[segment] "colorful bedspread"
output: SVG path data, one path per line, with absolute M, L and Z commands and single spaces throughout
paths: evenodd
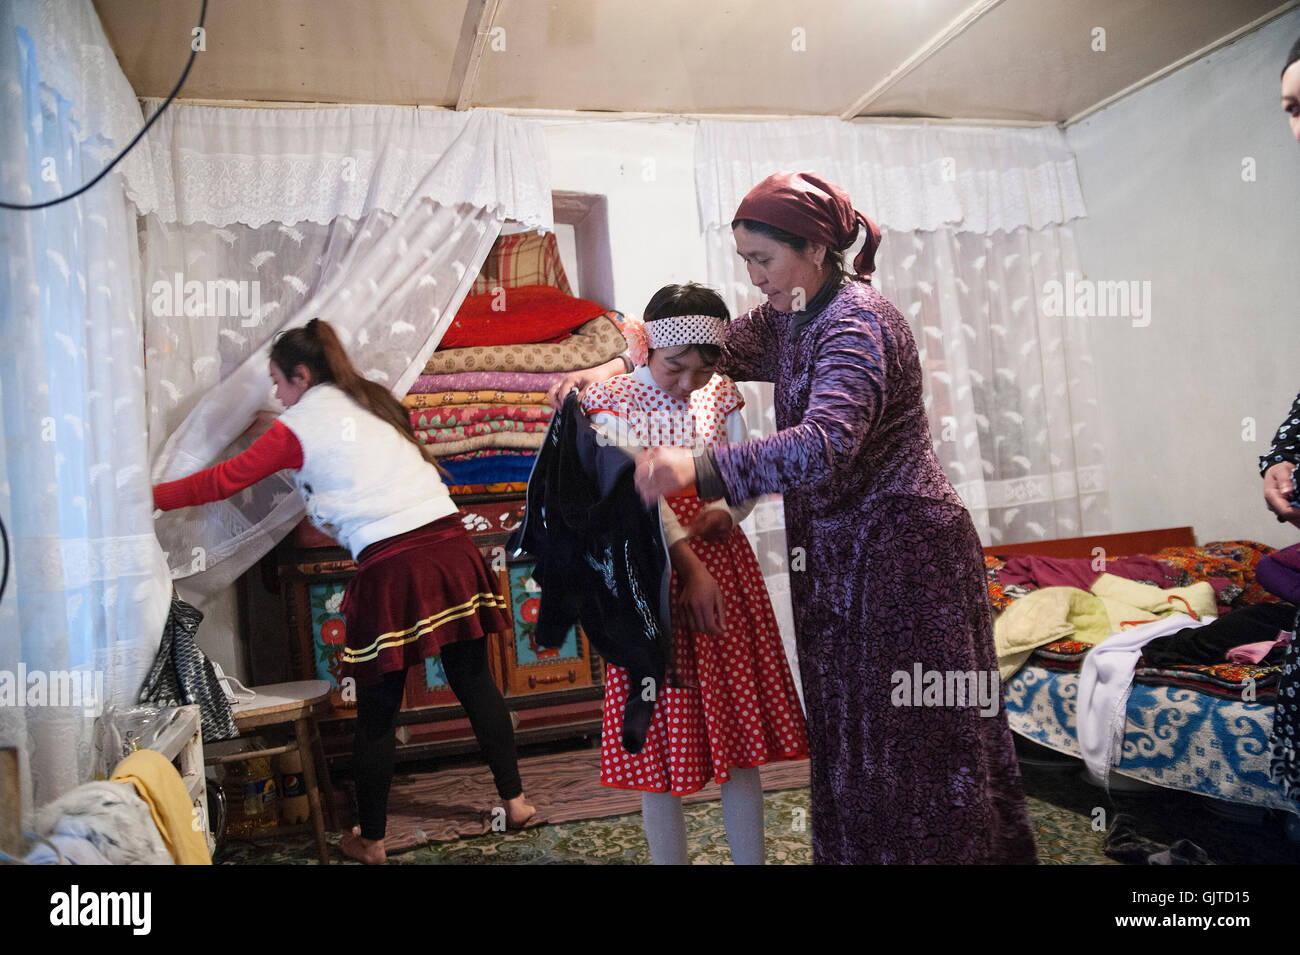
M 1169 686 L 1153 686 L 1136 683 L 1130 694 L 1121 760 L 1114 771 L 1152 784 L 1195 793 L 1227 801 L 1282 810 L 1300 815 L 1300 805 L 1284 796 L 1280 787 L 1269 781 L 1269 737 L 1273 713 L 1273 704 L 1214 698 L 1195 690 Z M 1077 737 L 1076 711 L 1079 674 L 1051 671 L 1031 661 L 1003 685 L 1006 710 L 1011 729 L 1026 738 L 1057 751 L 1081 758 Z

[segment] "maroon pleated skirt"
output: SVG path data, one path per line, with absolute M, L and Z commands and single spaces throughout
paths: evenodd
M 494 574 L 464 528 L 457 513 L 411 531 L 370 545 L 357 557 L 358 571 L 346 588 L 341 608 L 346 620 L 346 640 L 342 658 L 344 675 L 353 677 L 360 686 L 375 683 L 386 673 L 405 669 L 439 653 L 447 644 L 511 630 L 507 601 L 498 593 Z

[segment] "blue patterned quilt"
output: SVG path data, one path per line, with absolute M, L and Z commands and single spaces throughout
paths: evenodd
M 1135 684 L 1130 695 L 1121 760 L 1114 771 L 1152 784 L 1196 793 L 1221 800 L 1283 810 L 1300 815 L 1300 805 L 1284 796 L 1280 787 L 1269 780 L 1269 741 L 1274 705 L 1215 698 L 1191 689 Z M 1079 674 L 1050 671 L 1028 664 L 1003 685 L 1009 726 L 1016 733 L 1059 752 L 1081 758 L 1075 725 Z

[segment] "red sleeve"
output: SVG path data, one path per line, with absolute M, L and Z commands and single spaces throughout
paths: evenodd
M 297 469 L 302 467 L 303 457 L 301 445 L 291 429 L 277 421 L 242 454 L 183 479 L 156 485 L 153 490 L 155 507 L 165 511 L 224 499 L 283 469 Z

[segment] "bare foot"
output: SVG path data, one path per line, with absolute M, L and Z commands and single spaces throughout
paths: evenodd
M 508 829 L 517 830 L 524 828 L 536 815 L 536 808 L 526 802 L 525 798 L 522 794 L 516 798 L 506 801 L 507 823 Z
M 340 847 L 345 854 L 351 858 L 368 865 L 380 865 L 386 863 L 386 853 L 383 840 L 371 840 L 363 838 L 360 834 L 360 828 L 356 825 L 350 833 L 343 836 L 340 841 Z

